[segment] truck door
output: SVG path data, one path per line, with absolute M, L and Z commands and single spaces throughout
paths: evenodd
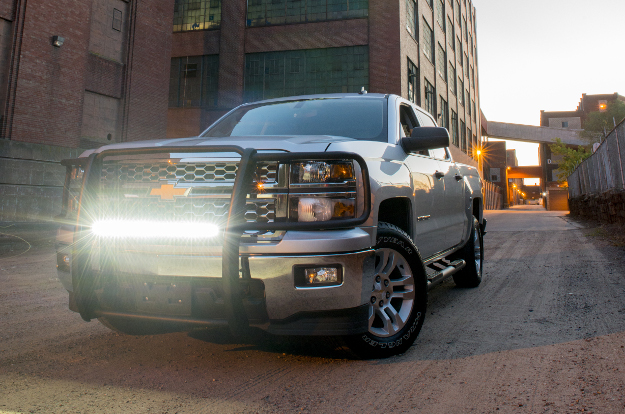
M 445 193 L 444 188 L 444 176 L 440 175 L 440 164 L 430 156 L 427 150 L 419 153 L 411 153 L 407 155 L 405 162 L 411 173 L 413 192 L 413 219 L 414 241 L 424 259 L 445 249 L 447 244 L 445 237 L 443 210 Z M 399 109 L 400 137 L 410 136 L 412 129 L 419 127 L 416 116 L 411 106 L 402 104 Z
M 445 235 L 447 242 L 447 247 L 453 247 L 461 242 L 467 225 L 467 214 L 465 208 L 465 182 L 456 163 L 452 162 L 450 154 L 447 148 L 442 148 L 429 151 L 431 157 L 437 160 L 439 167 L 439 171 L 444 173 L 443 182 L 444 180 L 445 201 L 442 206 L 444 219 Z M 432 127 L 436 126 L 434 121 L 429 115 L 417 110 L 420 122 L 423 127 Z

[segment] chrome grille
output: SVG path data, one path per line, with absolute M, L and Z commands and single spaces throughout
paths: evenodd
M 175 220 L 197 220 L 225 223 L 229 212 L 231 191 L 238 171 L 238 161 L 217 161 L 185 162 L 159 159 L 151 160 L 105 160 L 101 168 L 99 197 L 100 213 L 106 216 L 126 219 Z M 276 199 L 274 195 L 250 194 L 248 198 L 244 215 L 246 222 L 268 223 L 274 222 L 276 213 Z M 265 163 L 258 165 L 254 175 L 254 182 L 263 184 L 266 188 L 277 185 L 278 163 Z M 246 232 L 247 236 L 251 236 L 256 240 L 269 241 L 281 236 L 282 232 Z M 163 185 L 172 186 L 178 191 L 189 190 L 182 196 L 173 196 L 167 199 L 159 195 Z
M 103 165 L 101 178 L 101 182 L 157 182 L 166 180 L 181 183 L 193 183 L 234 182 L 238 169 L 238 162 L 211 162 L 189 163 L 156 161 L 152 163 L 146 162 L 107 162 Z M 262 182 L 266 184 L 275 184 L 277 175 L 277 163 L 265 163 L 258 166 L 253 180 Z

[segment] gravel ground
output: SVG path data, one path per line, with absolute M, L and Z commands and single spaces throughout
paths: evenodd
M 476 289 L 457 289 L 450 280 L 431 291 L 427 318 L 420 336 L 407 354 L 385 360 L 355 361 L 323 339 L 270 337 L 258 332 L 245 339 L 233 339 L 224 328 L 153 336 L 125 336 L 110 331 L 96 322 L 86 323 L 67 309 L 67 296 L 56 277 L 53 234 L 49 226 L 0 225 L 0 413 L 282 413 L 286 412 L 323 413 L 348 412 L 509 413 L 624 413 L 625 405 L 625 249 L 604 228 L 586 228 L 559 214 L 537 209 L 518 208 L 499 212 L 487 212 L 489 231 L 485 239 L 485 281 Z

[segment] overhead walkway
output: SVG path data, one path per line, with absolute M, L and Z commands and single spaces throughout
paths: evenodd
M 588 145 L 587 141 L 580 137 L 580 130 L 575 130 L 515 124 L 499 122 L 487 121 L 486 135 L 491 138 L 537 143 L 546 143 L 548 144 L 556 142 L 556 138 L 560 138 L 563 143 L 573 145 Z

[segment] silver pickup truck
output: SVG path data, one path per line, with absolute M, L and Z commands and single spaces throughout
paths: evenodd
M 424 321 L 428 289 L 451 275 L 459 287 L 479 286 L 482 276 L 484 228 L 481 182 L 476 168 L 454 162 L 449 151 L 449 134 L 422 109 L 396 95 L 362 93 L 281 98 L 242 105 L 226 114 L 199 137 L 115 144 L 84 152 L 80 158 L 62 162 L 67 168 L 62 219 L 56 242 L 59 277 L 69 294 L 69 307 L 87 321 L 96 318 L 107 327 L 129 334 L 150 334 L 226 323 L 236 334 L 252 326 L 280 335 L 328 335 L 341 337 L 356 354 L 366 358 L 386 357 L 406 351 L 414 341 Z

